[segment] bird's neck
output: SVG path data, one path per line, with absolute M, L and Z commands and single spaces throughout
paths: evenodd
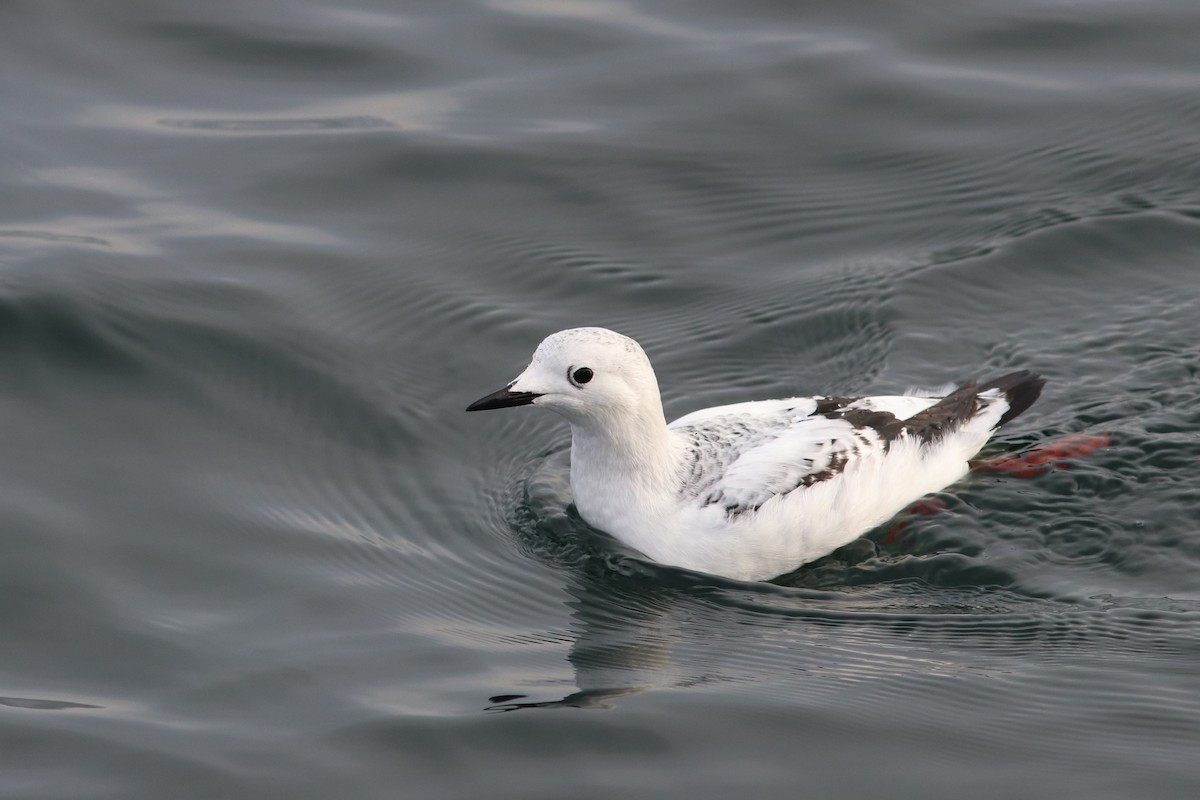
M 681 449 L 675 435 L 667 428 L 661 405 L 619 419 L 598 419 L 572 423 L 572 455 L 571 480 L 577 506 L 585 519 L 597 526 L 618 534 L 619 519 L 631 513 L 648 513 L 654 510 L 643 506 L 674 495 L 678 487 Z M 630 509 L 630 503 L 643 507 Z

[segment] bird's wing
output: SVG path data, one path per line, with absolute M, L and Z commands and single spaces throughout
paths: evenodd
M 684 437 L 689 450 L 690 473 L 684 476 L 680 493 L 704 506 L 719 506 L 731 517 L 756 509 L 771 498 L 833 478 L 856 461 L 884 455 L 894 440 L 908 434 L 903 420 L 937 403 L 937 398 L 903 396 L 864 398 L 801 398 L 738 404 L 699 411 L 677 420 L 670 427 Z

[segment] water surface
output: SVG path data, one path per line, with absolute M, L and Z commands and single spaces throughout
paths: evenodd
M 1200 138 L 1200 9 L 1190 2 L 828 3 L 470 2 L 5 4 L 0 11 L 4 159 L 0 159 L 0 704 L 0 793 L 9 797 L 699 797 L 1194 798 L 1200 790 L 1200 478 Z M 463 406 L 515 376 L 543 335 L 573 325 L 611 326 L 640 340 L 655 363 L 670 417 L 712 404 L 807 393 L 884 393 L 1029 367 L 1049 378 L 1043 398 L 988 450 L 1003 454 L 1072 433 L 1111 434 L 1112 446 L 1032 479 L 976 474 L 939 495 L 947 509 L 868 536 L 771 584 L 744 584 L 646 563 L 581 522 L 570 503 L 566 426 L 533 410 L 465 416 Z

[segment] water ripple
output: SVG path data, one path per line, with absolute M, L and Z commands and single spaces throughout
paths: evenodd
M 158 121 L 161 126 L 192 131 L 241 134 L 264 133 L 268 134 L 318 132 L 369 131 L 392 128 L 392 124 L 381 118 L 364 115 L 346 117 L 235 119 L 183 119 L 165 118 Z

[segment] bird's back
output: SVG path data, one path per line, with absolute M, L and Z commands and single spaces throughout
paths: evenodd
M 945 396 L 817 397 L 755 402 L 705 409 L 678 419 L 668 427 L 682 440 L 684 456 L 679 491 L 681 529 L 652 557 L 692 568 L 758 580 L 774 576 L 827 553 L 890 518 L 908 504 L 959 479 L 968 470 L 968 460 L 983 446 L 996 426 L 1014 417 L 1035 401 L 1043 383 L 1039 376 L 1018 372 L 979 386 L 972 380 Z

